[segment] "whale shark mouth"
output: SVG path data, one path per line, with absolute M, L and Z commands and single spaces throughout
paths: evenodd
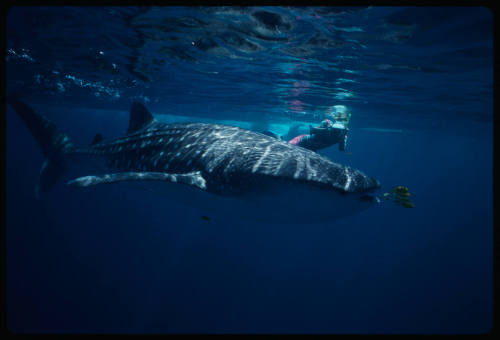
M 367 195 L 362 195 L 360 198 L 360 200 L 368 202 L 377 203 L 377 204 L 381 202 L 379 198 L 378 197 L 374 195 L 366 194 Z

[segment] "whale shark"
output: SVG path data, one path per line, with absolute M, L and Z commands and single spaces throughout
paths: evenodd
M 91 188 L 105 184 L 117 184 L 125 182 L 140 182 L 161 190 L 167 200 L 182 202 L 220 216 L 281 223 L 313 223 L 330 220 L 351 215 L 374 206 L 381 201 L 374 194 L 380 187 L 380 181 L 356 169 L 336 163 L 315 152 L 257 132 L 229 125 L 202 123 L 163 123 L 158 121 L 141 102 L 132 103 L 128 128 L 124 136 L 108 140 L 98 133 L 88 146 L 76 146 L 70 136 L 41 114 L 16 97 L 9 97 L 7 101 L 24 123 L 37 142 L 45 158 L 36 187 L 37 196 L 50 191 L 56 183 L 66 178 L 66 185 L 75 188 Z

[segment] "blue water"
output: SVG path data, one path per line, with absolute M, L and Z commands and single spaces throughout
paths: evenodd
M 303 131 L 322 120 L 331 105 L 344 105 L 352 112 L 347 155 L 334 146 L 318 152 L 338 163 L 349 165 L 377 178 L 383 184 L 379 196 L 396 185 L 408 186 L 415 208 L 407 209 L 387 201 L 351 217 L 316 224 L 288 225 L 200 219 L 201 213 L 138 187 L 115 185 L 80 191 L 60 185 L 38 201 L 34 194 L 43 157 L 32 136 L 12 109 L 6 106 L 6 277 L 8 330 L 17 333 L 486 333 L 493 327 L 493 14 L 485 7 L 375 7 L 159 7 L 13 7 L 7 14 L 6 93 L 20 93 L 24 101 L 68 132 L 77 144 L 87 145 L 97 131 L 109 137 L 123 136 L 128 124 L 128 111 L 133 100 L 142 100 L 158 119 L 165 121 L 198 121 L 231 124 L 257 131 L 268 129 L 284 135 L 293 124 Z

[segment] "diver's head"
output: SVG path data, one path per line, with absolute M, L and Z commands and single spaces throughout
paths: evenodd
M 334 105 L 329 108 L 329 109 L 326 115 L 327 117 L 336 121 L 343 121 L 347 123 L 349 119 L 350 115 L 345 105 Z

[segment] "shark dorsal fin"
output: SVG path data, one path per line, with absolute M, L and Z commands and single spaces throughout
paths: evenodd
M 155 119 L 143 104 L 139 102 L 133 102 L 130 112 L 130 117 L 129 126 L 126 134 L 132 133 L 139 130 L 153 122 Z

